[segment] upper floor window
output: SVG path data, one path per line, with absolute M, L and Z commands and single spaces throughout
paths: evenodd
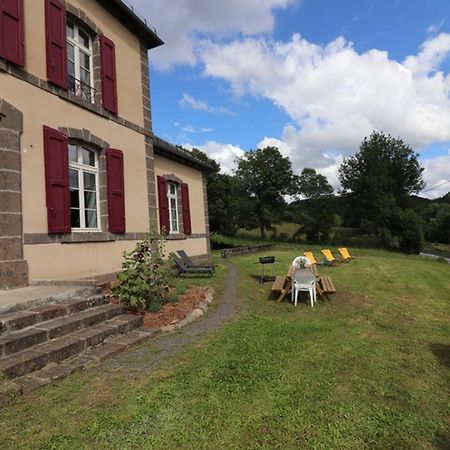
M 90 34 L 84 29 L 78 25 L 68 20 L 66 28 L 67 38 L 67 53 L 68 75 L 68 87 L 70 91 L 90 102 L 94 102 L 95 94 L 95 90 L 93 87 L 93 40 Z
M 167 189 L 168 204 L 169 210 L 169 221 L 170 233 L 179 233 L 178 212 L 178 205 L 177 184 L 169 181 Z
M 68 149 L 69 153 L 70 202 L 71 216 L 71 229 L 87 230 L 99 229 L 98 180 L 98 153 L 84 146 L 69 143 Z

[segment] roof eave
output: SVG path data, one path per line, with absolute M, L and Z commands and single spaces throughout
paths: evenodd
M 137 15 L 132 8 L 128 6 L 121 0 L 96 0 L 115 17 L 127 28 L 132 32 L 146 45 L 147 49 L 155 48 L 164 44 L 161 38 L 157 35 L 156 30 L 151 29 L 146 22 Z
M 159 155 L 176 161 L 181 163 L 195 168 L 198 170 L 205 172 L 210 172 L 214 170 L 210 165 L 196 158 L 189 153 L 177 147 L 158 137 L 154 135 L 153 138 L 153 144 L 154 152 Z

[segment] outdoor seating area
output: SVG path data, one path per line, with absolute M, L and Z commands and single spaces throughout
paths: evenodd
M 291 301 L 297 306 L 299 292 L 304 291 L 308 292 L 312 308 L 317 301 L 317 295 L 323 299 L 329 299 L 329 296 L 336 293 L 336 288 L 332 279 L 330 276 L 320 275 L 317 268 L 318 264 L 332 266 L 337 262 L 348 262 L 354 259 L 346 248 L 339 248 L 338 250 L 341 256 L 341 260 L 337 260 L 329 249 L 320 250 L 326 259 L 322 262 L 318 262 L 313 252 L 309 251 L 304 252 L 302 256 L 296 257 L 292 262 L 285 276 L 276 276 L 271 288 L 271 294 L 276 295 L 279 303 L 283 302 L 288 295 L 291 294 Z

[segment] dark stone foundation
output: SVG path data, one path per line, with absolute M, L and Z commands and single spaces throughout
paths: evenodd
M 22 208 L 21 177 L 21 163 L 20 138 L 22 131 L 22 113 L 4 100 L 0 99 L 0 289 L 6 289 L 25 286 L 28 284 L 28 264 L 23 258 Z

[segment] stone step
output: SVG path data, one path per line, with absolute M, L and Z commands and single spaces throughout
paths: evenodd
M 7 332 L 0 336 L 0 356 L 8 356 L 31 347 L 37 344 L 59 337 L 107 320 L 124 313 L 125 309 L 123 305 L 104 304 L 90 309 L 36 324 L 23 330 Z
M 67 359 L 58 364 L 56 363 L 51 363 L 41 369 L 21 377 L 13 380 L 12 386 L 11 390 L 15 393 L 26 393 L 32 391 L 41 386 L 47 385 L 68 376 L 77 370 L 85 368 L 89 364 L 96 361 L 103 361 L 122 352 L 134 344 L 139 343 L 149 338 L 155 334 L 155 330 L 150 330 L 142 327 L 125 335 L 117 335 L 117 339 L 105 342 L 95 347 L 90 347 L 85 351 L 78 355 Z
M 1 306 L 0 307 L 0 316 L 11 313 L 28 310 L 40 305 L 57 304 L 70 298 L 86 298 L 103 294 L 100 287 L 89 287 L 78 288 L 74 290 L 66 289 L 63 287 L 61 288 L 62 292 L 59 294 L 40 297 L 36 297 L 26 301 L 21 301 L 18 303 L 13 303 Z
M 95 296 L 71 298 L 57 303 L 65 307 L 66 307 L 68 313 L 72 313 L 81 311 L 86 310 L 95 306 L 99 306 L 106 303 L 105 297 L 102 295 L 97 295 Z
M 31 307 L 25 310 L 13 312 L 5 314 L 0 314 L 0 334 L 10 331 L 19 330 L 46 321 L 72 313 L 86 310 L 95 306 L 99 306 L 106 303 L 104 295 L 93 295 L 88 297 L 78 297 L 55 302 L 48 303 Z
M 123 332 L 127 332 L 143 325 L 143 316 L 123 315 L 115 318 L 85 329 L 78 330 L 74 332 L 34 346 L 30 348 L 6 357 L 0 358 L 0 372 L 11 378 L 21 377 L 39 370 L 52 363 L 59 363 L 79 354 L 87 349 L 99 347 L 94 347 L 111 338 Z M 95 356 L 95 352 L 87 351 L 86 354 L 90 359 L 102 359 Z M 116 344 L 121 348 L 125 345 L 122 341 Z

